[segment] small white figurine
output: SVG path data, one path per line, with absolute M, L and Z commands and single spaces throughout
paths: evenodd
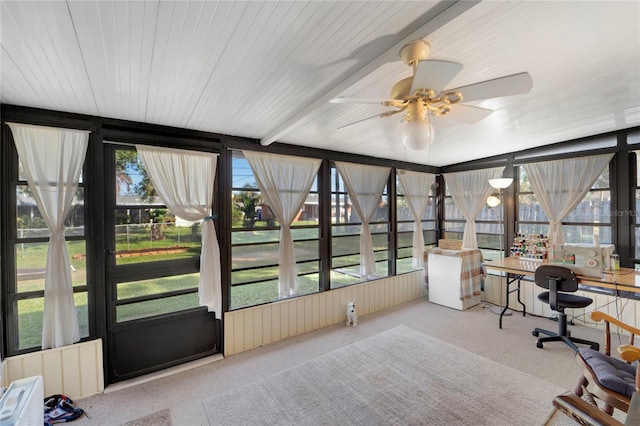
M 358 319 L 355 306 L 355 301 L 352 301 L 347 303 L 346 314 L 347 318 L 346 325 L 349 326 L 351 325 L 356 326 L 358 325 Z

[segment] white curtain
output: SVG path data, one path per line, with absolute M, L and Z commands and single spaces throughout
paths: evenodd
M 361 220 L 360 249 L 360 278 L 366 278 L 377 273 L 374 257 L 373 244 L 369 224 L 372 217 L 381 200 L 382 194 L 387 183 L 391 168 L 385 167 L 373 166 L 341 162 L 336 162 L 336 167 L 343 180 L 352 204 Z
M 217 163 L 217 154 L 202 152 L 136 145 L 136 149 L 159 196 L 168 209 L 178 217 L 187 221 L 202 221 L 202 236 L 200 261 L 199 302 L 201 306 L 207 306 L 209 312 L 215 312 L 216 318 L 220 319 L 222 315 L 220 258 L 219 246 L 211 212 Z
M 54 348 L 72 344 L 80 340 L 79 325 L 74 302 L 70 263 L 64 233 L 64 223 L 70 210 L 78 184 L 88 145 L 89 131 L 84 131 L 9 123 L 28 184 L 40 212 L 51 233 L 46 259 L 42 345 L 42 349 Z
M 429 199 L 429 195 L 434 178 L 433 174 L 402 170 L 398 170 L 398 176 L 403 189 L 405 201 L 415 221 L 413 235 L 412 252 L 413 260 L 412 262 L 413 268 L 422 268 L 424 265 L 424 239 L 422 225 L 422 219 L 426 211 Z
M 522 165 L 528 178 L 533 191 L 550 221 L 548 235 L 552 244 L 560 244 L 564 241 L 562 231 L 562 220 L 580 203 L 604 169 L 612 159 L 613 154 L 599 155 L 527 164 Z
M 315 159 L 271 154 L 252 151 L 243 151 L 245 157 L 252 169 L 259 189 L 271 211 L 280 224 L 279 265 L 279 297 L 284 298 L 297 294 L 297 268 L 293 240 L 290 228 L 291 224 L 298 215 L 308 195 L 321 163 L 321 159 Z
M 495 190 L 489 184 L 489 179 L 501 178 L 505 167 L 494 168 L 452 173 L 445 173 L 444 176 L 449 192 L 456 206 L 459 208 L 466 220 L 463 237 L 462 248 L 474 249 L 478 248 L 475 227 L 475 219 L 482 209 L 486 202 L 487 197 Z

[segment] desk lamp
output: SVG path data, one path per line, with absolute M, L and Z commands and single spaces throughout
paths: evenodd
M 503 204 L 503 190 L 511 185 L 514 180 L 511 178 L 495 178 L 488 181 L 491 187 L 498 189 L 499 197 L 491 196 L 487 199 L 487 202 L 490 207 L 494 207 Z M 500 233 L 500 249 L 499 253 L 500 257 L 504 257 L 503 252 L 504 224 L 503 219 L 503 206 L 501 206 L 499 211 Z M 495 306 L 491 308 L 491 312 L 500 316 L 503 308 L 500 306 Z M 503 315 L 511 315 L 513 311 L 507 310 Z M 502 287 L 501 289 L 501 302 L 502 300 Z

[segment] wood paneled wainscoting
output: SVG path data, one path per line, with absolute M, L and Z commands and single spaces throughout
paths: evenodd
M 318 293 L 268 304 L 232 311 L 224 314 L 224 355 L 227 356 L 248 350 L 337 323 L 346 322 L 346 302 L 355 300 L 358 314 L 360 316 L 385 309 L 423 296 L 424 280 L 424 270 L 418 270 L 413 272 Z
M 38 375 L 43 375 L 44 396 L 61 393 L 73 399 L 83 398 L 103 392 L 104 386 L 102 338 L 57 348 L 45 350 L 6 358 L 2 365 L 2 386 L 8 386 L 14 381 L 20 379 Z

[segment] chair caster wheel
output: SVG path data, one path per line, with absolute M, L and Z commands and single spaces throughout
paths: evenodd
M 542 343 L 538 341 L 536 345 L 538 348 L 543 348 L 543 344 Z
M 534 330 L 531 334 L 535 337 L 538 337 L 539 336 L 539 332 Z
M 571 337 L 571 331 L 569 330 L 567 330 L 567 334 L 566 332 L 567 337 Z

